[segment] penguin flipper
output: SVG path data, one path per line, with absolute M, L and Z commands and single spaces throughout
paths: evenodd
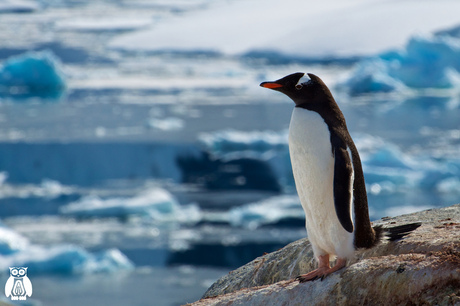
M 333 188 L 335 209 L 338 219 L 345 230 L 351 233 L 354 228 L 352 220 L 351 209 L 353 194 L 352 196 L 353 188 L 353 171 L 352 160 L 346 147 L 339 146 L 334 149 L 334 171 Z

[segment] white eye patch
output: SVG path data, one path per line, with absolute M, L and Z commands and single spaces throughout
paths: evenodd
M 296 89 L 301 89 L 305 83 L 306 83 L 311 80 L 309 76 L 305 72 L 304 76 L 301 77 L 298 82 L 295 86 Z

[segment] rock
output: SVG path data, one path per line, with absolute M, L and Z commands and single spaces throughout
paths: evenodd
M 301 284 L 293 279 L 300 274 L 307 273 L 316 266 L 308 239 L 298 240 L 275 252 L 262 256 L 222 277 L 210 287 L 201 300 L 190 305 L 302 305 L 307 303 L 313 305 L 365 305 L 369 304 L 378 305 L 418 304 L 460 305 L 460 203 L 449 207 L 424 211 L 392 218 L 384 218 L 373 223 L 389 227 L 415 222 L 421 222 L 422 226 L 404 238 L 395 242 L 384 241 L 372 249 L 357 251 L 355 261 L 349 263 L 347 267 L 329 276 L 322 281 L 309 282 Z

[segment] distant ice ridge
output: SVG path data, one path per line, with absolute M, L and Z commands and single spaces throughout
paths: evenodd
M 59 96 L 66 86 L 66 83 L 59 59 L 54 54 L 49 51 L 41 51 L 39 52 L 28 52 L 21 55 L 9 58 L 0 67 L 0 95 L 8 95 L 17 96 L 24 95 L 29 96 L 50 97 Z
M 193 204 L 186 206 L 179 205 L 176 199 L 166 190 L 159 188 L 155 188 L 143 192 L 133 197 L 129 198 L 116 197 L 112 198 L 104 199 L 94 196 L 86 196 L 76 202 L 68 204 L 60 209 L 61 213 L 67 215 L 90 218 L 93 217 L 126 217 L 132 215 L 139 215 L 148 217 L 155 221 L 166 222 L 173 222 L 194 223 L 201 219 L 199 208 Z
M 340 58 L 368 56 L 387 49 L 401 46 L 413 33 L 429 33 L 436 29 L 447 27 L 458 22 L 459 2 L 451 0 L 444 0 L 433 3 L 427 1 L 417 2 L 417 14 L 414 14 L 414 4 L 406 1 L 394 2 L 370 0 L 341 1 L 337 0 L 307 1 L 287 0 L 283 1 L 269 0 L 248 0 L 246 1 L 216 1 L 200 10 L 186 13 L 175 18 L 169 18 L 148 29 L 116 37 L 108 46 L 113 49 L 140 52 L 144 51 L 213 52 L 234 55 L 243 55 L 255 51 L 275 55 L 298 58 Z M 227 16 L 238 16 L 238 23 L 232 18 Z M 389 26 L 389 16 L 391 16 L 391 26 Z
M 104 272 L 114 272 L 120 270 L 128 270 L 133 269 L 133 265 L 129 259 L 117 249 L 111 249 L 95 253 L 91 253 L 77 246 L 69 245 L 41 246 L 32 244 L 24 237 L 1 224 L 0 225 L 0 271 L 7 271 L 9 266 L 24 266 L 28 267 L 30 272 L 35 273 L 52 273 L 75 274 L 95 273 Z
M 369 192 L 375 194 L 386 192 L 404 191 L 408 188 L 424 188 L 431 189 L 441 192 L 454 192 L 460 190 L 460 160 L 454 159 L 443 159 L 437 160 L 431 157 L 417 156 L 410 155 L 400 150 L 396 145 L 386 142 L 380 138 L 364 134 L 354 135 L 354 139 L 360 153 L 365 177 Z M 231 159 L 243 158 L 249 156 L 264 161 L 275 170 L 283 186 L 292 187 L 294 184 L 290 162 L 286 130 L 277 132 L 267 131 L 247 132 L 228 130 L 204 134 L 200 138 L 212 155 L 222 158 Z
M 429 88 L 446 89 L 460 87 L 460 39 L 447 36 L 434 36 L 420 37 L 412 37 L 403 50 L 382 53 L 375 57 L 364 60 L 358 64 L 347 80 L 340 85 L 348 89 L 351 94 L 360 94 L 382 92 L 389 92 L 400 91 L 409 89 L 425 89 Z

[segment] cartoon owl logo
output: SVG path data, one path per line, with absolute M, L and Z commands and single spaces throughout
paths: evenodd
M 7 281 L 5 287 L 5 294 L 7 298 L 11 296 L 11 300 L 26 300 L 27 298 L 26 296 L 30 297 L 32 294 L 32 285 L 30 280 L 27 275 L 27 267 L 10 267 L 10 276 Z

